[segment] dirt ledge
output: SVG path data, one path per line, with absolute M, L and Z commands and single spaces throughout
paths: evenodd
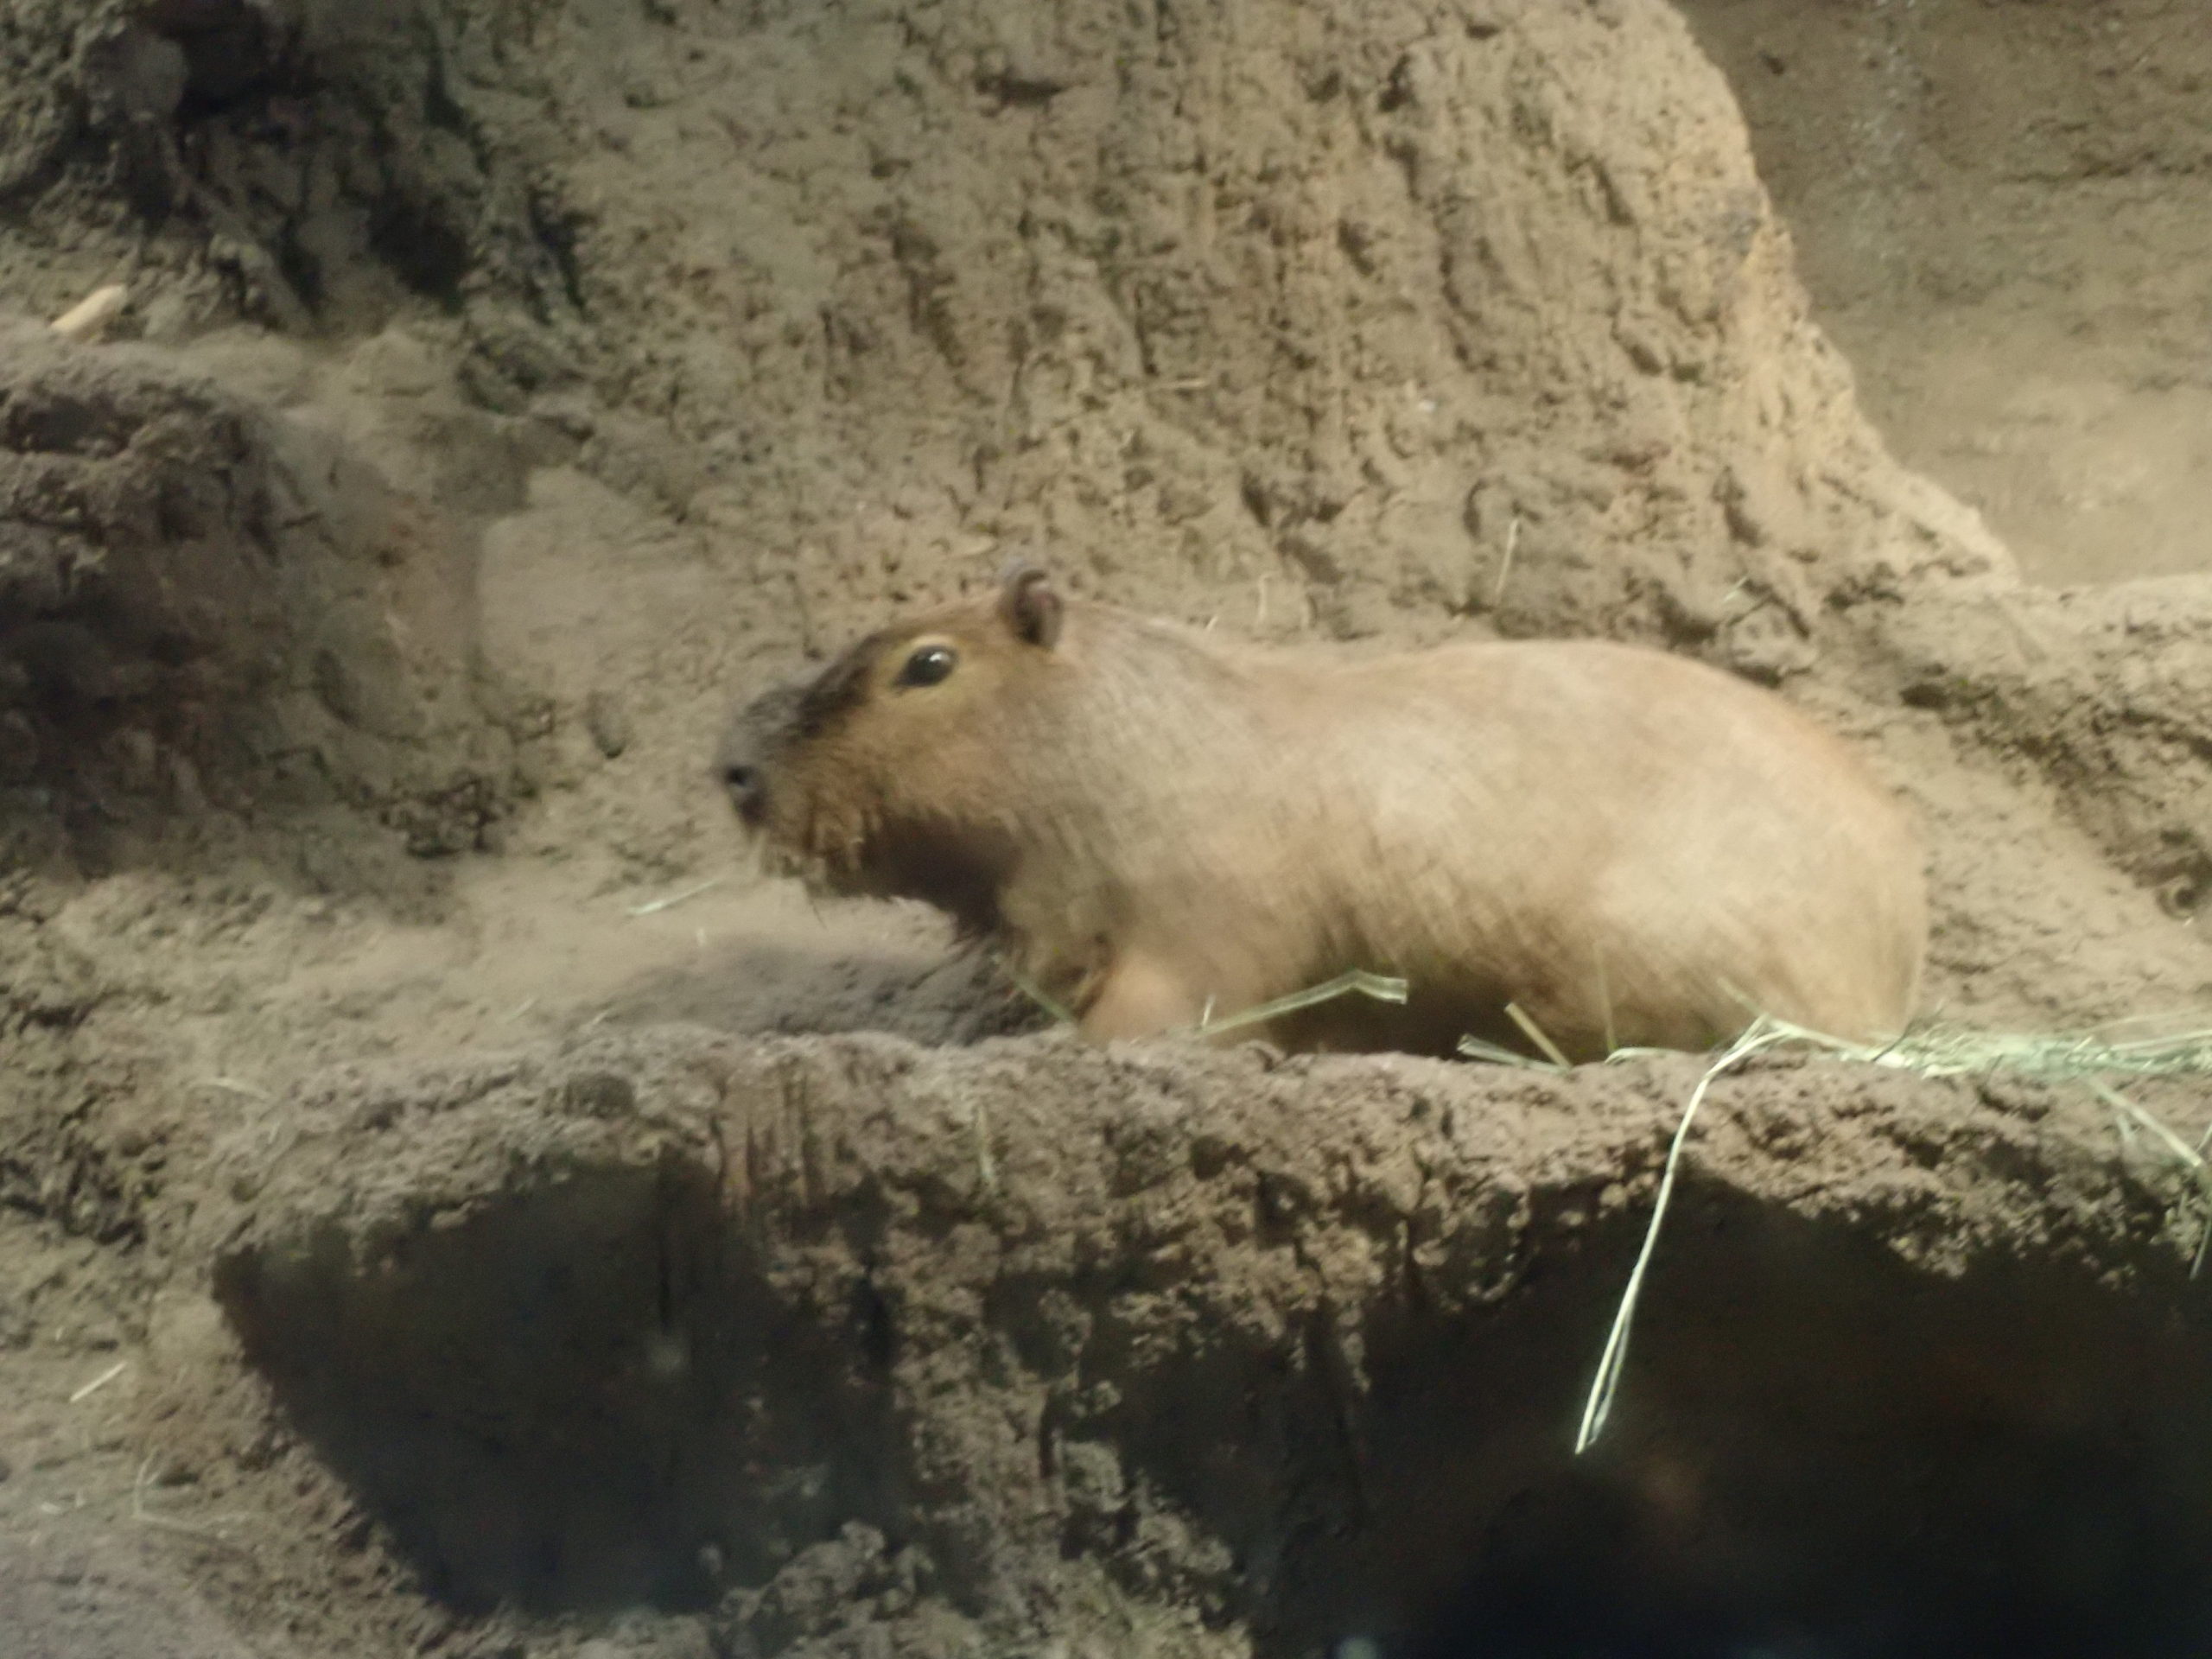
M 1862 1653 L 2158 1651 L 2212 1630 L 2212 1606 L 2187 1564 L 2203 1558 L 2212 1356 L 2165 1199 L 2121 1168 L 2103 1122 L 2056 1096 L 1780 1061 L 1718 1086 L 1651 1281 L 1615 1427 L 1598 1455 L 1570 1468 L 1568 1437 L 1695 1062 L 1529 1077 L 1422 1063 L 1085 1048 L 1041 1038 L 944 1052 L 878 1038 L 748 1041 L 668 1027 L 423 1070 L 340 1071 L 219 1154 L 230 1205 L 205 1215 L 219 1300 L 274 1404 L 399 1562 L 463 1619 L 501 1607 L 543 1632 L 645 1601 L 721 1654 L 1033 1652 L 1050 1637 L 1089 1652 L 1309 1654 L 1359 1635 L 1393 1652 L 1554 1652 L 1561 1639 L 1643 1643 L 1635 1651 Z

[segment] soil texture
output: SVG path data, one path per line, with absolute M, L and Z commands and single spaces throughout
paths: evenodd
M 2212 238 L 2204 100 L 2212 79 L 2212 44 L 2186 0 L 2043 4 L 2028 0 L 1922 0 L 1904 7 L 1871 0 L 1808 8 L 1784 0 L 1684 0 L 1700 40 L 1727 73 L 1750 124 L 1760 171 L 1792 230 L 1817 317 L 1854 364 L 1864 407 L 1904 459 L 1980 510 L 2038 580 L 2073 583 L 2202 571 L 2212 552 L 2204 527 L 2212 499 L 2212 404 L 2205 307 Z
M 778 0 L 23 0 L 0 15 L 0 1655 L 637 1658 L 817 1655 L 2171 1654 L 2206 1643 L 2207 1343 L 2193 1187 L 2091 1092 L 1764 1061 L 1716 1083 L 1658 1249 L 1607 1437 L 1579 1460 L 1571 1437 L 1699 1060 L 1642 1061 L 1554 1077 L 1404 1060 L 1074 1046 L 925 912 L 810 900 L 750 867 L 707 764 L 731 703 L 906 607 L 974 588 L 1025 552 L 1082 593 L 1270 640 L 1614 635 L 1698 656 L 1778 690 L 1859 743 L 1926 822 L 1936 917 L 1930 1009 L 2017 1029 L 2189 1021 L 2212 1001 L 2212 588 L 2189 549 L 2188 397 L 2186 41 L 2112 103 L 2105 69 L 2172 43 L 2157 4 L 1825 7 L 1781 47 L 1775 7 L 1655 0 L 779 4 Z M 2212 1100 L 2177 1082 L 2128 1092 L 2193 1145 Z M 1870 45 L 1914 118 L 1859 143 Z M 104 336 L 66 340 L 45 325 L 110 282 L 129 296 Z

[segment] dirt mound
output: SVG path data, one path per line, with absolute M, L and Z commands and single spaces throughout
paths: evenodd
M 1810 312 L 1722 79 L 1659 0 L 1173 7 L 480 6 L 460 0 L 33 0 L 0 16 L 0 285 L 35 317 L 127 282 L 117 343 L 76 347 L 13 327 L 0 379 L 0 1609 L 124 1643 L 221 1628 L 266 1651 L 558 1655 L 1314 1650 L 1322 1643 L 1770 1639 L 1789 1652 L 2175 1649 L 2204 1633 L 2186 1564 L 2203 1551 L 2202 1323 L 2160 1197 L 2120 1166 L 2106 1118 L 2035 1093 L 1783 1066 L 1725 1084 L 1661 1256 L 1613 1438 L 1573 1469 L 1562 1451 L 1688 1077 L 1681 1065 L 1538 1081 L 1418 1066 L 973 1046 L 1027 1016 L 1007 985 L 911 912 L 808 905 L 741 869 L 703 762 L 731 698 L 890 610 L 985 579 L 1017 547 L 1043 553 L 1079 590 L 1264 637 L 1599 632 L 1653 639 L 1776 683 L 1864 744 L 1930 820 L 1938 920 L 1931 995 L 1950 1012 L 2056 1026 L 2201 1001 L 2205 592 L 2197 582 L 2060 599 L 2024 588 L 1975 516 L 1888 457 Z M 2179 1090 L 2141 1097 L 2193 1137 L 2205 1108 Z
M 95 112 L 144 105 L 114 84 L 126 64 L 171 61 L 161 108 L 134 117 L 179 181 L 139 307 L 168 317 L 241 238 L 318 326 L 359 335 L 393 315 L 391 275 L 463 317 L 471 387 L 501 408 L 564 401 L 592 432 L 597 470 L 728 535 L 766 597 L 754 624 L 791 644 L 902 592 L 943 591 L 1005 537 L 1042 540 L 1103 588 L 1205 615 L 1240 591 L 1260 626 L 1401 631 L 1410 615 L 1668 635 L 1770 676 L 1800 665 L 1821 601 L 1883 569 L 2005 564 L 1974 521 L 1891 464 L 1856 416 L 1843 366 L 1813 329 L 1722 86 L 1666 7 L 1472 7 L 1440 29 L 1403 4 L 1311 17 L 1300 7 L 1140 26 L 1106 10 L 1015 27 L 987 8 L 951 8 L 922 25 L 680 4 L 548 17 L 454 7 L 262 9 L 237 4 L 103 12 L 56 91 Z M 93 119 L 45 164 L 79 184 L 132 162 L 113 120 Z M 192 43 L 223 19 L 253 38 L 243 69 L 213 86 Z
M 2212 41 L 2166 0 L 2113 0 L 2094 6 L 1954 0 L 1807 9 L 1789 0 L 1686 0 L 1682 7 L 1742 100 L 1762 176 L 1790 224 L 1820 321 L 1853 363 L 1864 405 L 1908 465 L 1929 474 L 1981 511 L 2038 580 L 2077 582 L 2202 570 L 2212 467 L 2202 437 L 2212 398 L 2203 376 L 2200 271 L 2212 249 L 2212 184 L 2201 105 Z
M 1694 1061 L 1531 1081 L 1440 1065 L 1101 1053 L 1056 1040 L 934 1052 L 873 1039 L 753 1044 L 671 1030 L 420 1071 L 340 1076 L 245 1129 L 217 1167 L 245 1205 L 214 1215 L 217 1297 L 305 1445 L 229 1499 L 270 1503 L 300 1478 L 340 1480 L 429 1590 L 459 1606 L 579 1612 L 645 1601 L 702 1618 L 720 1653 L 1023 1651 L 1046 1639 L 1173 1652 L 1305 1653 L 1357 1636 L 1394 1652 L 1558 1652 L 1564 1639 L 1710 1653 L 1785 1639 L 1808 1654 L 2175 1652 L 2212 1626 L 2200 1577 L 2212 1344 L 2174 1325 L 2185 1259 L 2160 1200 L 2115 1171 L 2096 1119 L 2044 1095 L 1786 1063 L 1723 1084 L 1649 1287 L 1615 1426 L 1590 1460 L 1569 1459 L 1573 1425 Z
M 2117 865 L 2158 892 L 2162 905 L 2179 919 L 2192 919 L 2207 900 L 2212 866 L 2205 758 L 2212 741 L 2212 597 L 2198 577 L 2059 594 L 2026 592 L 1990 603 L 1908 611 L 1885 630 L 1884 645 L 1897 663 L 1898 695 L 1908 703 L 1938 710 L 1984 753 L 2042 772 L 2060 791 L 2069 810 Z
M 188 823 L 215 810 L 347 803 L 401 828 L 419 853 L 473 849 L 512 795 L 511 743 L 488 715 L 471 638 L 442 621 L 469 579 L 460 539 L 434 509 L 399 496 L 339 443 L 232 396 L 159 353 L 78 346 L 20 321 L 0 334 L 0 776 L 10 830 L 22 837 L 58 820 L 72 827 L 77 857 L 105 867 L 127 861 L 116 839 L 166 819 Z

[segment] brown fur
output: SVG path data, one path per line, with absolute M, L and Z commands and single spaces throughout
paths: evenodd
M 1286 996 L 1356 968 L 1407 978 L 1412 998 L 1403 1008 L 1350 995 L 1275 1021 L 1268 1034 L 1290 1047 L 1452 1052 L 1463 1033 L 1528 1048 L 1503 1009 L 1512 1000 L 1574 1058 L 1638 1044 L 1699 1049 L 1736 1035 L 1757 1009 L 1852 1039 L 1894 1035 L 1912 1012 L 1928 931 L 1921 847 L 1906 813 L 1845 745 L 1774 696 L 1716 671 L 1659 652 L 1587 641 L 1480 644 L 1391 655 L 1262 649 L 1058 595 L 1033 570 L 987 600 L 953 605 L 871 635 L 809 683 L 770 692 L 738 715 L 721 755 L 743 816 L 785 860 L 830 891 L 926 899 L 1005 951 L 1099 1039 L 1147 1035 Z M 957 653 L 942 683 L 900 683 L 908 661 L 932 644 Z

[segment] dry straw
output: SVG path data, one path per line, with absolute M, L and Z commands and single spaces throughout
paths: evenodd
M 1692 1125 L 1713 1082 L 1756 1052 L 1789 1045 L 1813 1048 L 1847 1061 L 1907 1071 L 1925 1077 L 2005 1075 L 2042 1082 L 2083 1084 L 2113 1109 L 2124 1144 L 2145 1136 L 2157 1154 L 2190 1176 L 2204 1200 L 2205 1218 L 2190 1273 L 2200 1272 L 2212 1243 L 2212 1166 L 2205 1157 L 2212 1132 L 2194 1147 L 2111 1084 L 2113 1078 L 2153 1079 L 2212 1075 L 2212 1030 L 2122 1039 L 2120 1031 L 2148 1022 L 2129 1021 L 2099 1033 L 2005 1033 L 1931 1021 L 1883 1046 L 1852 1043 L 1763 1014 L 1707 1068 L 1695 1084 L 1670 1142 L 1652 1216 L 1608 1335 L 1578 1429 L 1575 1452 L 1586 1452 L 1603 1433 L 1624 1371 L 1634 1315 L 1673 1192 Z M 1562 1068 L 1468 1039 L 1460 1047 L 1467 1057 L 1554 1071 Z M 1658 1050 L 1616 1050 L 1609 1060 L 1645 1058 Z
M 1407 1000 L 1408 982 L 1403 979 L 1352 969 L 1319 985 L 1217 1018 L 1210 1000 L 1197 1023 L 1167 1034 L 1214 1036 L 1265 1023 L 1279 1017 L 1351 995 L 1364 995 L 1373 1000 L 1402 1004 Z M 1052 997 L 1010 959 L 1001 957 L 1000 967 L 1016 988 L 1057 1022 L 1071 1025 L 1078 1023 L 1077 1014 Z

